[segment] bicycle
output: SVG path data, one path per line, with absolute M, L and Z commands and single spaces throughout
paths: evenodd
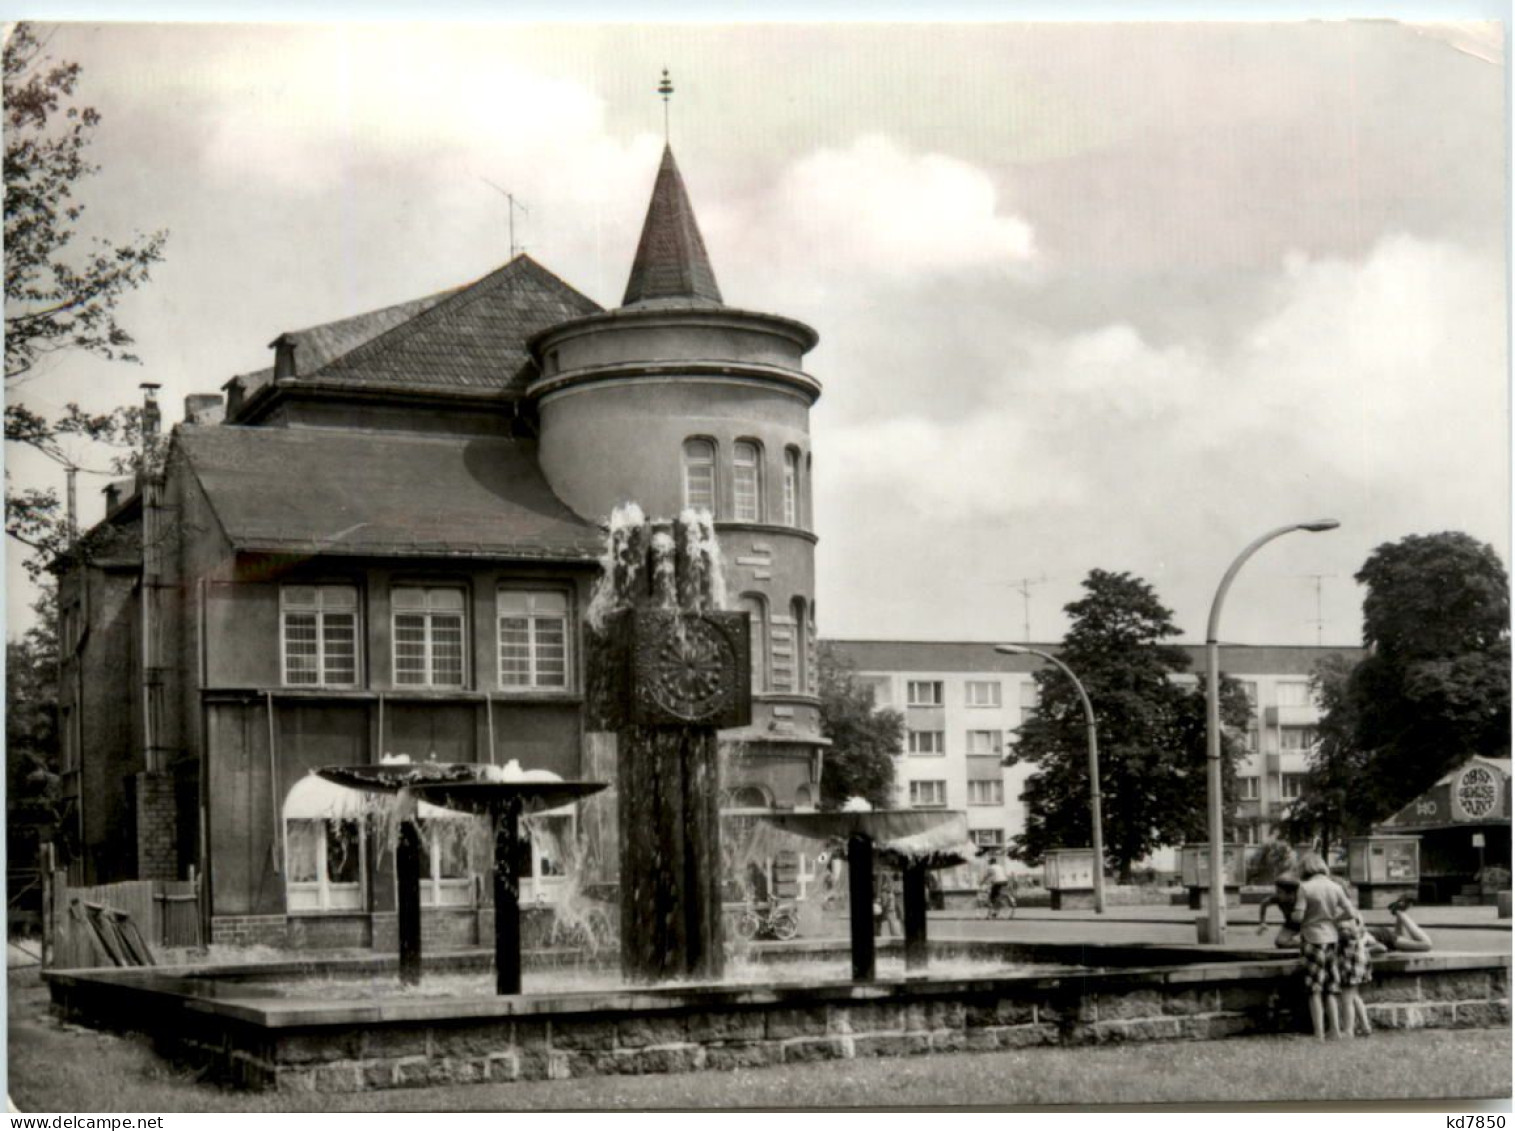
M 976 900 L 976 906 L 985 912 L 985 918 L 998 918 L 1001 911 L 1006 911 L 1005 919 L 1014 919 L 1018 905 L 1015 896 L 1006 885 L 998 894 L 993 906 L 991 905 L 988 887 L 978 889 Z
M 791 904 L 770 903 L 762 906 L 748 904 L 737 917 L 735 924 L 736 934 L 745 941 L 761 938 L 772 938 L 781 941 L 790 941 L 799 935 L 798 915 Z

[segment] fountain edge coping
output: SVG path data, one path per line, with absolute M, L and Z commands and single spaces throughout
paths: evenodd
M 49 971 L 44 978 L 62 987 L 101 985 L 175 997 L 186 1010 L 247 1022 L 268 1029 L 307 1028 L 324 1026 L 596 1014 L 641 1014 L 686 1009 L 756 1006 L 805 1006 L 995 992 L 1009 982 L 1034 990 L 1056 991 L 1071 979 L 1080 983 L 1083 992 L 1151 985 L 1178 989 L 1216 982 L 1240 982 L 1275 979 L 1293 972 L 1299 960 L 1293 957 L 1255 957 L 1252 951 L 1247 959 L 1200 963 L 1191 966 L 1135 967 L 1021 975 L 934 979 L 927 975 L 862 983 L 845 980 L 797 983 L 772 982 L 746 986 L 685 985 L 480 998 L 435 998 L 374 1002 L 369 1000 L 307 1001 L 250 997 L 209 999 L 163 986 L 143 985 L 156 981 L 211 980 L 214 968 L 170 967 Z M 1511 955 L 1445 953 L 1398 955 L 1375 962 L 1375 969 L 1411 974 L 1511 967 Z M 220 970 L 246 972 L 246 966 Z

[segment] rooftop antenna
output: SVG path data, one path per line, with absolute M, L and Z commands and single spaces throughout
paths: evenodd
M 518 208 L 523 215 L 529 215 L 529 210 L 517 200 L 513 193 L 499 186 L 486 178 L 480 177 L 481 180 L 506 198 L 508 203 L 510 255 L 512 259 L 527 249 L 522 245 L 517 245 L 515 235 L 515 213 Z
M 1030 586 L 1046 583 L 1048 579 L 1045 574 L 1038 578 L 1023 578 L 1010 583 L 1010 587 L 1019 591 L 1023 598 L 1023 630 L 1026 644 L 1031 644 L 1030 619 Z
M 669 114 L 669 104 L 671 96 L 674 92 L 674 87 L 671 80 L 668 68 L 665 66 L 662 71 L 662 77 L 656 91 L 662 96 L 664 104 L 665 130 L 665 146 L 670 139 Z
M 1316 600 L 1316 617 L 1306 623 L 1314 623 L 1317 629 L 1317 646 L 1321 646 L 1323 642 L 1323 627 L 1324 623 L 1322 597 L 1322 580 L 1334 578 L 1339 575 L 1306 574 L 1299 577 L 1314 580 Z

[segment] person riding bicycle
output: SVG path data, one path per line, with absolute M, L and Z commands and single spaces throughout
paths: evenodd
M 1001 856 L 997 855 L 991 858 L 983 880 L 988 892 L 988 913 L 990 918 L 997 917 L 1001 902 L 1009 889 L 1009 905 L 1014 907 L 1013 882 Z

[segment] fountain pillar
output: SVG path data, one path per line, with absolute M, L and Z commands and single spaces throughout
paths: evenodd
M 924 969 L 928 963 L 927 928 L 927 861 L 924 857 L 908 859 L 903 868 L 903 923 L 905 943 L 905 964 L 907 970 Z
M 677 523 L 652 526 L 630 504 L 613 515 L 608 559 L 590 612 L 591 715 L 598 727 L 615 731 L 622 975 L 630 982 L 651 982 L 674 978 L 719 978 L 723 971 L 720 853 L 718 729 L 748 724 L 751 713 L 750 647 L 746 614 L 720 611 L 722 582 L 716 538 L 708 516 L 686 512 Z
M 414 819 L 400 819 L 396 851 L 397 924 L 400 978 L 404 985 L 420 984 L 422 972 L 421 910 L 422 848 L 421 835 Z
M 513 995 L 521 993 L 521 968 L 518 859 L 519 853 L 518 844 L 522 803 L 518 797 L 510 797 L 499 803 L 490 814 L 494 841 L 494 866 L 495 960 L 497 995 Z
M 852 959 L 852 976 L 855 981 L 873 981 L 876 975 L 875 918 L 873 910 L 875 901 L 874 882 L 873 839 L 868 834 L 855 831 L 849 835 L 847 843 L 847 860 L 849 883 L 849 904 Z

